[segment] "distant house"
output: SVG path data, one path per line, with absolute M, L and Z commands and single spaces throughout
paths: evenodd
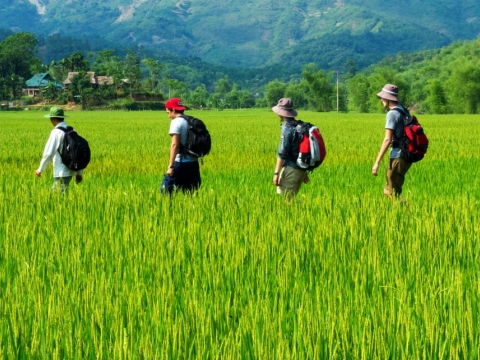
M 114 81 L 112 77 L 102 76 L 97 76 L 96 77 L 95 72 L 87 72 L 86 75 L 90 80 L 91 86 L 95 88 L 97 88 L 100 84 L 100 86 L 107 85 L 111 85 L 115 82 Z M 66 90 L 69 86 L 72 82 L 72 80 L 77 74 L 78 76 L 78 72 L 69 72 L 67 76 L 67 78 L 63 83 L 63 84 Z
M 54 81 L 48 73 L 37 73 L 30 79 L 26 81 L 26 88 L 22 89 L 22 93 L 23 93 L 29 96 L 36 96 L 40 94 L 42 87 L 45 87 L 52 83 L 58 87 L 59 89 L 63 89 L 65 87 L 61 83 Z

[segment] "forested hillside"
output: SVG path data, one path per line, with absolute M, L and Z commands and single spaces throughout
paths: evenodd
M 338 69 L 348 60 L 353 60 L 360 69 L 399 51 L 410 52 L 444 46 L 458 39 L 474 39 L 480 32 L 480 3 L 476 0 L 441 0 L 434 2 L 407 0 L 395 5 L 376 0 L 288 0 L 280 3 L 269 0 L 244 1 L 236 0 L 161 0 L 110 0 L 102 3 L 96 0 L 72 1 L 47 0 L 39 1 L 3 0 L 0 5 L 1 27 L 17 32 L 24 31 L 33 33 L 40 37 L 56 34 L 67 36 L 83 37 L 96 43 L 104 41 L 113 43 L 120 47 L 153 51 L 157 56 L 165 53 L 197 57 L 210 63 L 232 67 L 256 67 L 265 65 L 280 64 L 300 70 L 305 63 L 315 62 L 321 69 L 332 70 Z M 45 58 L 47 63 L 58 58 Z
M 413 53 L 399 53 L 395 56 L 390 56 L 359 72 L 353 62 L 348 62 L 342 71 L 326 71 L 314 63 L 304 64 L 300 72 L 290 74 L 282 73 L 283 68 L 270 67 L 261 69 L 241 70 L 209 65 L 196 58 L 176 58 L 164 63 L 158 60 L 130 50 L 123 54 L 111 49 L 92 51 L 85 55 L 77 51 L 47 66 L 43 65 L 37 56 L 36 49 L 38 42 L 33 34 L 19 32 L 9 36 L 0 42 L 0 100 L 16 100 L 21 98 L 27 79 L 35 73 L 48 73 L 51 79 L 61 84 L 72 70 L 78 73 L 67 90 L 60 90 L 53 83 L 42 89 L 39 97 L 22 97 L 23 103 L 40 102 L 61 103 L 72 102 L 80 104 L 85 108 L 99 107 L 118 108 L 118 101 L 127 101 L 128 109 L 145 108 L 146 104 L 132 106 L 129 101 L 149 98 L 158 101 L 165 97 L 180 96 L 190 106 L 196 108 L 231 108 L 268 107 L 274 105 L 279 97 L 291 97 L 298 108 L 319 111 L 331 111 L 382 112 L 380 103 L 375 95 L 387 82 L 399 85 L 402 102 L 416 112 L 441 113 L 479 113 L 480 106 L 480 38 L 470 41 L 459 41 L 445 47 Z M 110 86 L 93 88 L 86 77 L 86 71 L 93 71 L 97 76 L 111 77 Z
M 419 112 L 438 113 L 464 113 L 475 114 L 480 112 L 480 37 L 473 41 L 463 42 L 456 42 L 442 49 L 432 50 L 411 54 L 401 53 L 394 57 L 388 57 L 361 73 L 348 80 L 349 107 L 353 111 L 370 112 L 379 110 L 380 105 L 374 94 L 382 87 L 385 82 L 393 82 L 401 88 L 401 98 L 404 104 Z

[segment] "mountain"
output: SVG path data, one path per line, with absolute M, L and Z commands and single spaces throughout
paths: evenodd
M 456 40 L 475 39 L 480 33 L 480 2 L 476 0 L 438 0 L 434 2 L 419 0 L 406 0 L 396 3 L 376 0 L 181 0 L 3 0 L 0 6 L 0 28 L 16 31 L 24 31 L 45 36 L 58 33 L 63 35 L 89 37 L 101 37 L 106 42 L 132 48 L 141 48 L 162 53 L 167 52 L 184 56 L 196 57 L 213 64 L 235 67 L 256 67 L 281 63 L 296 69 L 309 62 L 315 62 L 322 69 L 338 69 L 348 60 L 353 60 L 359 69 L 399 51 L 408 52 L 444 46 Z

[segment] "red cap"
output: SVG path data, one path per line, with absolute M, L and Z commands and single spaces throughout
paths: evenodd
M 166 109 L 182 110 L 186 110 L 186 109 L 182 104 L 182 102 L 180 98 L 172 98 L 168 100 L 165 105 Z

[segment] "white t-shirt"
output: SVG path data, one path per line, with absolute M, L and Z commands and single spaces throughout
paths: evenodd
M 187 143 L 188 131 L 188 123 L 183 117 L 179 116 L 171 121 L 170 125 L 169 134 L 172 135 L 176 134 L 180 134 L 180 141 L 183 146 Z M 189 156 L 182 156 L 181 150 L 176 156 L 175 161 L 180 162 L 186 162 L 197 161 L 197 159 Z

